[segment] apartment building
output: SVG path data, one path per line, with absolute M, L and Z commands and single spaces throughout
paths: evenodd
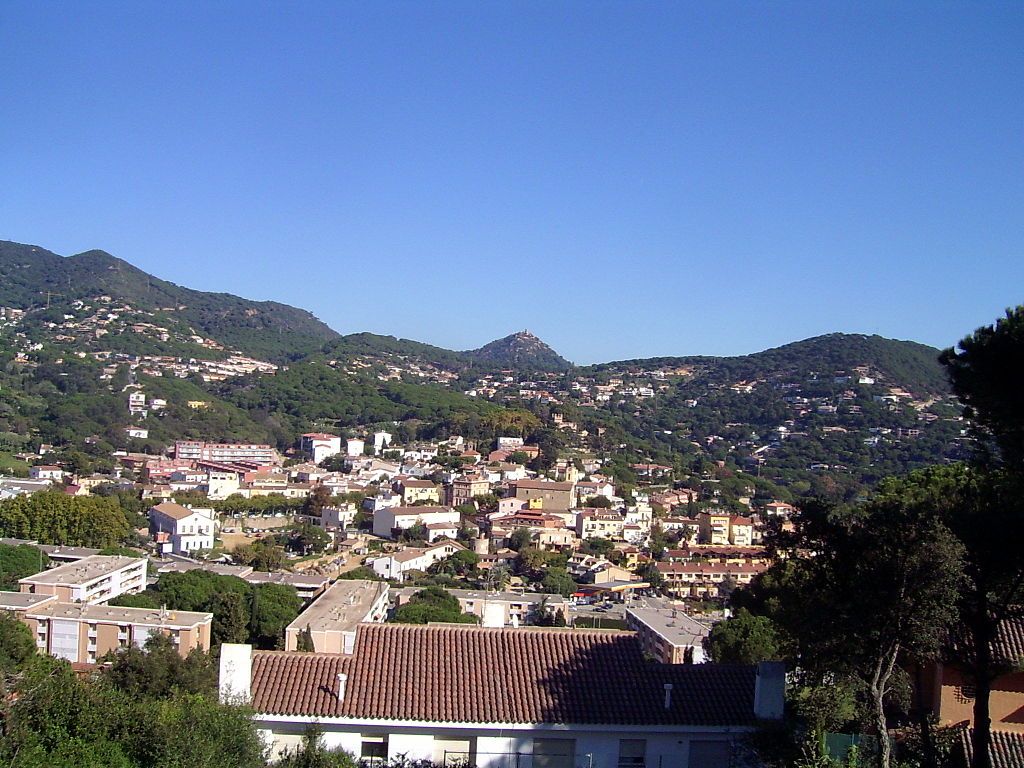
M 468 503 L 472 503 L 475 497 L 489 493 L 491 488 L 490 481 L 485 477 L 477 475 L 465 475 L 452 479 L 449 502 L 451 506 L 456 507 Z
M 37 603 L 14 613 L 30 628 L 39 651 L 73 662 L 95 663 L 108 652 L 133 645 L 142 647 L 153 634 L 162 633 L 169 636 L 179 653 L 184 657 L 194 648 L 209 651 L 212 613 L 187 612 L 63 602 L 52 596 L 32 596 L 41 598 Z M 0 597 L 0 609 L 6 608 L 4 600 Z
M 301 436 L 299 449 L 311 456 L 314 464 L 319 464 L 327 458 L 342 453 L 340 436 L 323 433 L 306 433 Z
M 178 460 L 222 463 L 249 462 L 262 465 L 280 465 L 282 460 L 276 449 L 269 445 L 257 444 L 212 443 L 200 441 L 175 441 L 175 458 Z
M 766 570 L 769 566 L 762 562 L 735 564 L 731 563 L 659 562 L 656 566 L 664 580 L 665 587 L 673 594 L 683 597 L 718 597 L 719 588 L 729 583 L 733 585 L 748 585 L 754 576 Z
M 703 642 L 710 633 L 710 628 L 687 615 L 681 608 L 663 600 L 649 600 L 626 609 L 626 623 L 628 628 L 636 632 L 645 655 L 663 664 L 698 664 L 706 661 Z
M 409 506 L 419 503 L 431 503 L 436 505 L 440 504 L 441 499 L 439 487 L 429 480 L 406 477 L 399 477 L 393 485 L 393 490 L 401 495 L 403 504 Z
M 614 540 L 622 540 L 626 521 L 619 511 L 589 508 L 581 510 L 578 514 L 576 522 L 576 533 L 581 539 L 598 538 L 604 538 Z
M 62 601 L 76 603 L 104 603 L 122 594 L 142 592 L 146 586 L 147 558 L 93 555 L 19 580 L 19 591 L 25 593 L 52 595 Z
M 364 622 L 383 622 L 387 615 L 389 604 L 389 585 L 383 582 L 363 580 L 339 580 L 328 588 L 288 625 L 285 632 L 285 651 L 297 651 L 300 634 L 308 630 L 316 653 L 351 653 L 354 646 L 357 626 Z

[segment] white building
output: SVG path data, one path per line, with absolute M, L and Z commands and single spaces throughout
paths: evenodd
M 484 768 L 728 768 L 735 746 L 766 720 L 779 720 L 783 715 L 784 665 L 652 665 L 646 661 L 634 633 L 585 630 L 365 624 L 359 626 L 351 655 L 256 651 L 247 645 L 224 644 L 221 651 L 219 688 L 222 700 L 249 703 L 258 729 L 275 756 L 298 746 L 306 730 L 316 727 L 326 747 L 345 749 L 364 761 L 427 760 L 441 765 L 468 764 Z
M 307 433 L 301 436 L 300 449 L 311 456 L 314 463 L 319 464 L 327 458 L 341 453 L 341 437 L 325 433 Z
M 32 480 L 44 480 L 56 482 L 60 482 L 63 480 L 65 473 L 60 467 L 53 465 L 36 465 L 29 468 L 29 475 Z
M 374 453 L 379 454 L 392 443 L 392 434 L 385 431 L 378 431 L 373 434 Z
M 208 474 L 207 481 L 207 493 L 209 500 L 216 501 L 225 499 L 234 494 L 239 492 L 241 485 L 239 473 L 230 471 L 211 470 Z
M 160 552 L 186 555 L 201 550 L 213 550 L 216 525 L 216 513 L 211 509 L 185 507 L 173 502 L 164 502 L 149 509 L 150 531 Z
M 392 579 L 403 581 L 407 573 L 411 571 L 425 571 L 432 565 L 464 549 L 462 545 L 453 541 L 442 541 L 424 548 L 406 548 L 394 553 L 374 558 L 366 563 L 382 578 Z
M 394 537 L 397 532 L 411 528 L 417 524 L 429 525 L 441 523 L 458 525 L 460 521 L 460 513 L 452 508 L 436 506 L 420 506 L 416 507 L 402 506 L 384 508 L 374 511 L 373 528 L 374 535 L 389 538 Z
M 67 602 L 104 603 L 122 594 L 142 592 L 146 586 L 147 557 L 137 557 L 92 555 L 19 580 L 19 592 L 43 595 L 55 595 L 59 600 Z
M 349 438 L 346 442 L 346 452 L 347 456 L 363 456 L 365 449 L 365 443 L 362 439 L 354 438 Z

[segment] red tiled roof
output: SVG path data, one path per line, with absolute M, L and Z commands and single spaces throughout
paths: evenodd
M 440 625 L 431 626 L 364 624 L 359 626 L 354 656 L 282 652 L 254 652 L 251 705 L 259 712 L 270 714 L 454 722 L 752 725 L 755 668 L 730 665 L 667 665 L 646 661 L 634 633 L 571 630 L 505 629 Z M 344 701 L 337 701 L 338 673 L 348 674 Z M 672 707 L 664 709 L 664 683 L 673 683 Z
M 989 755 L 992 768 L 1021 768 L 1024 764 L 1024 733 L 998 731 L 992 730 L 989 748 Z M 972 736 L 973 730 L 960 724 L 959 731 L 961 753 L 966 765 L 970 765 L 973 757 L 973 751 Z
M 993 655 L 1014 665 L 1024 662 L 1024 617 L 1012 617 L 1002 621 L 997 632 L 993 649 Z

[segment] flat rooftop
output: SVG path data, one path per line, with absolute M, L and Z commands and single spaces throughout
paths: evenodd
M 212 621 L 212 613 L 193 612 L 74 603 L 58 602 L 49 602 L 27 612 L 33 618 L 75 619 L 83 621 L 158 626 L 168 628 L 187 629 Z
M 56 596 L 48 595 L 16 592 L 0 591 L 0 610 L 15 611 L 27 610 L 46 602 L 56 600 Z
M 319 588 L 329 583 L 329 577 L 323 575 L 283 572 L 275 572 L 253 571 L 243 577 L 249 584 L 280 584 L 302 588 Z
M 171 573 L 184 573 L 194 570 L 202 570 L 211 572 L 218 575 L 235 576 L 241 578 L 245 578 L 254 572 L 250 566 L 233 565 L 222 563 L 192 561 L 170 560 L 165 562 L 155 561 L 158 574 Z
M 388 591 L 389 585 L 384 582 L 365 580 L 339 580 L 333 584 L 310 604 L 287 628 L 291 629 L 304 630 L 307 626 L 314 631 L 351 631 L 366 618 L 374 604 Z
M 626 613 L 672 644 L 677 645 L 693 645 L 699 642 L 710 633 L 710 628 L 689 616 L 682 609 L 674 607 L 663 601 L 651 601 L 646 604 L 628 607 Z
M 42 544 L 37 547 L 53 559 L 80 560 L 98 554 L 100 550 L 93 548 L 52 545 Z
M 522 593 L 506 591 L 495 591 L 452 589 L 445 588 L 446 592 L 460 600 L 485 600 L 501 602 L 538 604 L 546 599 L 548 605 L 554 606 L 564 603 L 565 599 L 562 595 L 541 593 Z M 395 590 L 395 594 L 399 602 L 405 602 L 422 588 L 411 587 Z
M 19 582 L 39 584 L 80 585 L 97 579 L 133 565 L 142 564 L 145 568 L 146 558 L 135 558 L 124 556 L 112 556 L 92 555 L 76 562 L 68 563 L 46 571 L 23 578 Z

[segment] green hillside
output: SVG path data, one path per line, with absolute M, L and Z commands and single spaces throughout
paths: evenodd
M 65 307 L 75 299 L 90 299 L 104 294 L 150 312 L 163 310 L 162 316 L 171 316 L 192 327 L 198 333 L 255 357 L 285 361 L 315 350 L 339 335 L 307 311 L 275 302 L 255 302 L 229 294 L 197 291 L 154 277 L 124 261 L 97 249 L 65 258 L 37 246 L 0 241 L 0 305 L 24 309 L 43 308 L 50 304 L 52 309 Z
M 873 335 L 833 333 L 791 343 L 783 346 L 744 356 L 727 357 L 694 356 L 649 358 L 614 362 L 593 366 L 596 371 L 643 369 L 662 367 L 693 367 L 706 381 L 726 383 L 756 379 L 803 381 L 813 378 L 831 379 L 838 374 L 851 374 L 856 367 L 866 366 L 888 383 L 919 395 L 947 394 L 950 390 L 945 373 L 938 361 L 939 350 L 916 342 L 895 340 Z

